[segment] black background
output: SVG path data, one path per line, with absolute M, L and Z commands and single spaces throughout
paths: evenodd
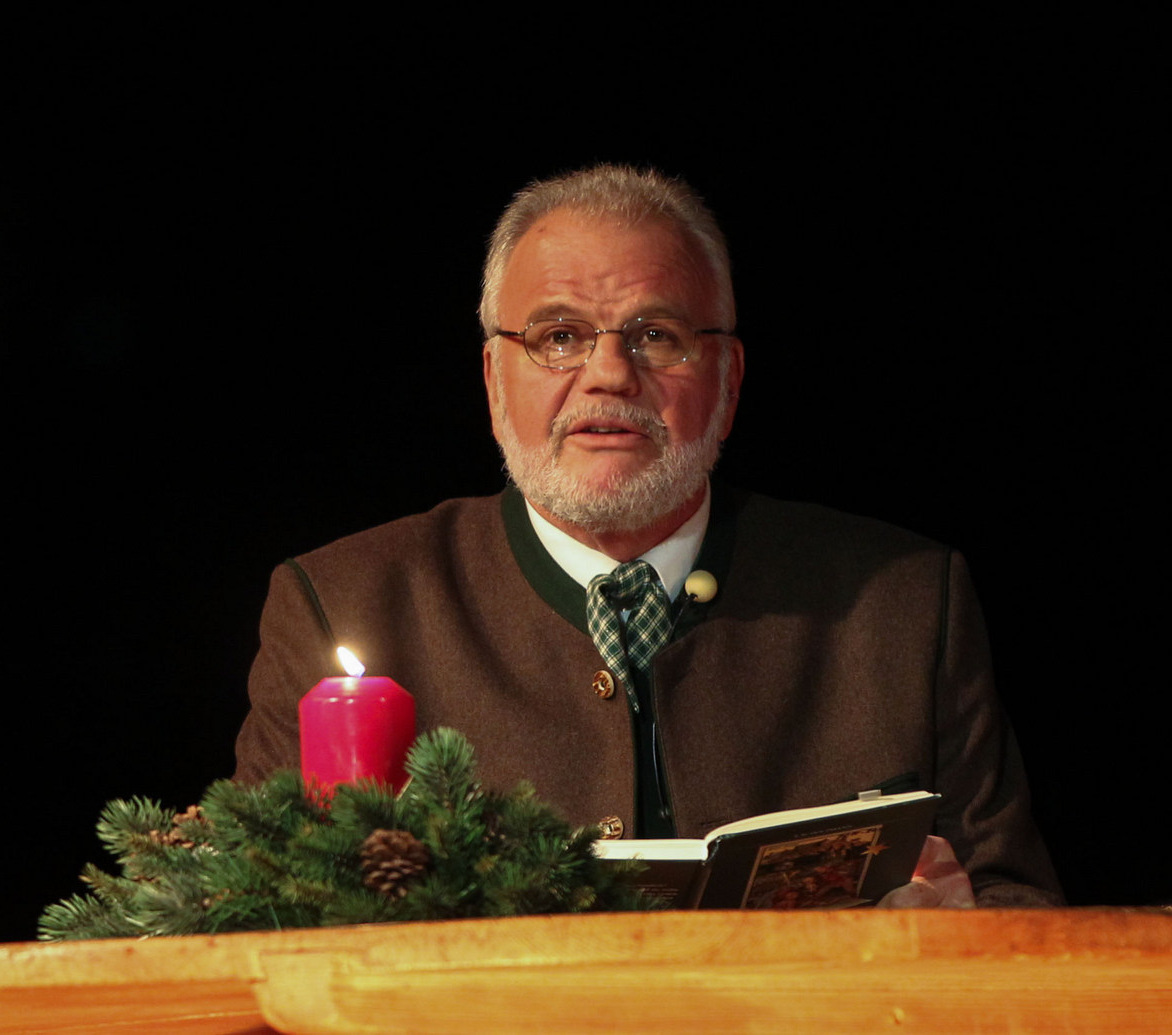
M 1159 591 L 1164 575 L 1157 346 L 1167 344 L 1146 307 L 1155 287 L 1157 95 L 1165 88 L 1142 17 L 1029 22 L 944 16 L 854 17 L 840 9 L 820 22 L 664 26 L 652 20 L 536 25 L 362 24 L 111 20 L 109 13 L 13 29 L 0 216 L 9 513 L 15 514 L 5 581 L 11 612 L 4 740 L 8 786 L 0 938 L 30 938 L 41 907 L 80 888 L 74 877 L 85 860 L 106 862 L 92 829 L 105 800 L 139 793 L 184 808 L 213 779 L 229 774 L 268 573 L 282 558 L 455 495 L 495 492 L 503 482 L 482 399 L 476 307 L 483 242 L 510 194 L 532 178 L 598 160 L 650 163 L 690 179 L 722 217 L 732 248 L 748 370 L 739 419 L 721 467 L 726 478 L 769 493 L 877 516 L 954 544 L 968 556 L 989 620 L 1000 688 L 1027 758 L 1038 816 L 1073 904 L 1142 903 L 1172 898 L 1160 805 L 1169 720 Z

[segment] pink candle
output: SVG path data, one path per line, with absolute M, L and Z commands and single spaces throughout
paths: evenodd
M 397 793 L 406 782 L 405 758 L 415 736 L 415 709 L 413 697 L 391 678 L 363 676 L 360 663 L 355 676 L 324 678 L 300 701 L 299 712 L 302 774 L 307 784 L 328 795 L 336 784 L 371 778 L 389 783 Z

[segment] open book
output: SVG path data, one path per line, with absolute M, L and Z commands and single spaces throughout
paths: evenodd
M 702 839 L 604 840 L 595 842 L 595 855 L 605 859 L 641 859 L 648 869 L 632 878 L 636 885 L 667 900 L 670 908 L 842 908 L 871 904 L 911 878 L 941 795 L 919 791 L 893 795 L 865 792 L 858 800 L 760 815 L 719 826 Z

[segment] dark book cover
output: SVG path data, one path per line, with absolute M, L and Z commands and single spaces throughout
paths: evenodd
M 664 898 L 671 908 L 736 909 L 846 908 L 875 904 L 884 894 L 910 881 L 941 796 L 923 791 L 753 817 L 719 827 L 702 840 L 602 842 L 598 853 L 604 857 L 640 858 L 647 867 L 635 880 L 639 886 Z

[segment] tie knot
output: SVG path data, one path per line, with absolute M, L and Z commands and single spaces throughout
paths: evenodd
M 630 610 L 637 606 L 649 592 L 655 592 L 658 576 L 650 564 L 642 559 L 621 564 L 610 573 L 598 576 L 590 582 L 591 591 L 597 585 L 599 591 L 609 600 L 623 610 Z

